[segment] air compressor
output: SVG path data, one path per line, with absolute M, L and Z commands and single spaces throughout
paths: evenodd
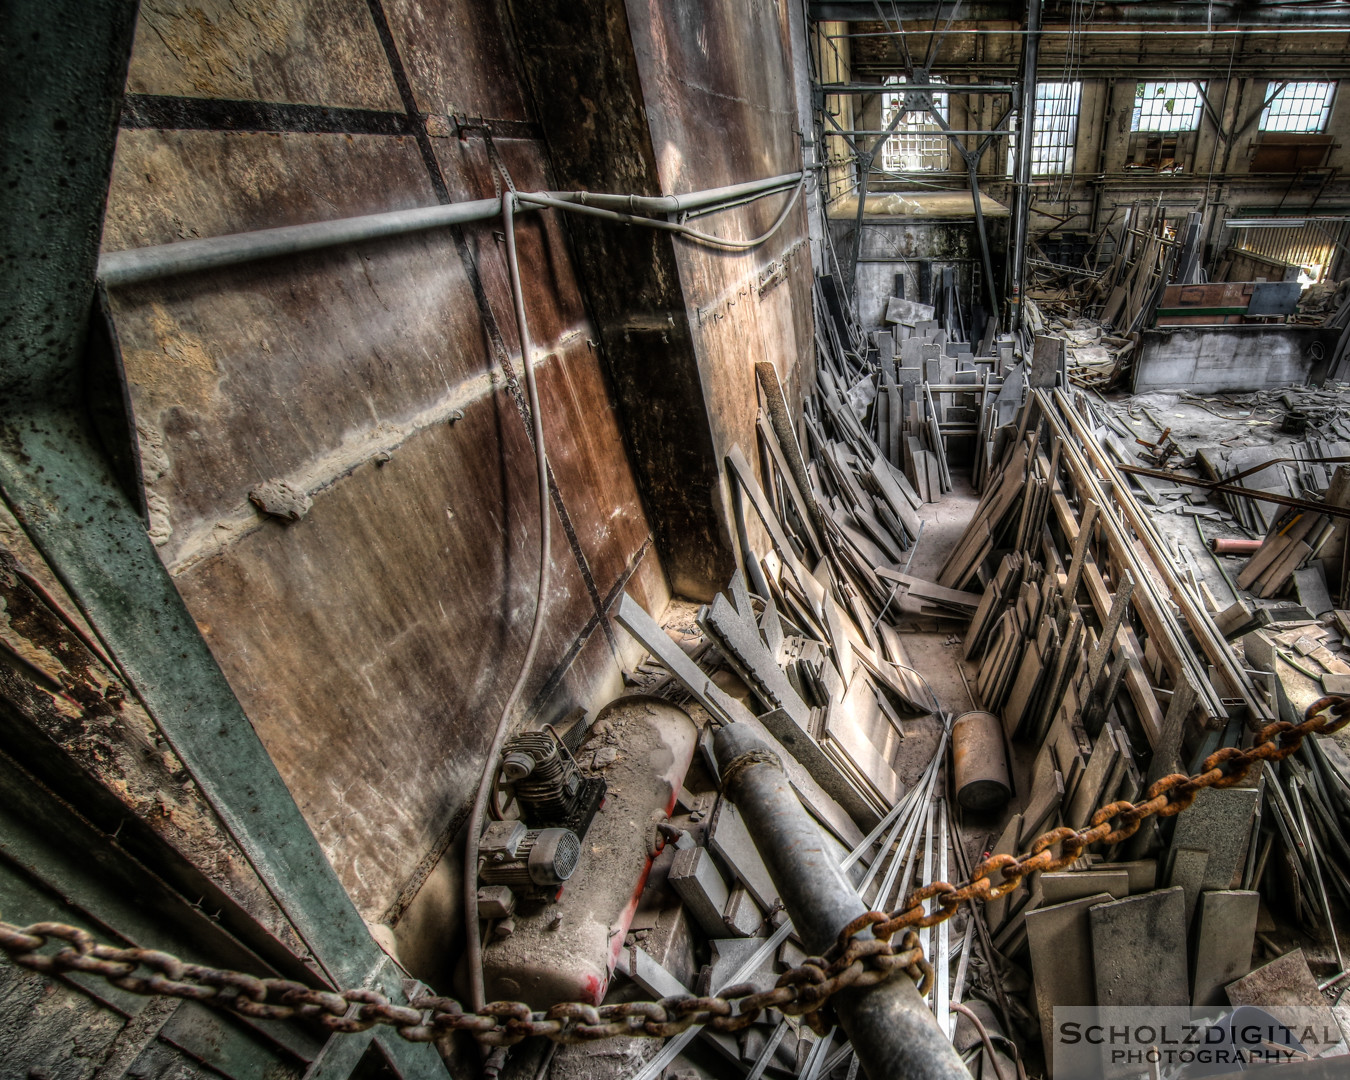
M 504 746 L 497 781 L 504 799 L 493 798 L 495 816 L 479 842 L 479 916 L 488 926 L 483 952 L 484 982 L 488 1000 L 519 1000 L 541 1009 L 561 1001 L 601 1003 L 655 857 L 665 842 L 661 829 L 673 809 L 696 748 L 698 729 L 684 710 L 659 698 L 632 694 L 615 700 L 600 710 L 575 752 L 551 729 L 517 735 Z

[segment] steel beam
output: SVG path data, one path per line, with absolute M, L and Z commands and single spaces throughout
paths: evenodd
M 870 130 L 837 129 L 833 131 L 826 131 L 826 135 L 844 136 L 849 138 L 856 137 L 888 136 L 894 133 L 893 130 L 882 129 Z M 993 130 L 970 130 L 942 129 L 940 133 L 949 136 L 996 136 L 1009 134 L 1005 131 Z M 934 135 L 940 132 L 929 132 Z
M 1041 26 L 1042 0 L 1028 0 L 1027 33 L 1023 43 L 1021 84 L 1015 171 L 1015 205 L 1011 239 L 1011 280 L 1008 291 L 1010 306 L 1010 328 L 1015 332 L 1022 330 L 1031 193 L 1031 173 L 1035 111 L 1035 95 Z
M 846 84 L 817 84 L 816 90 L 827 95 L 862 95 L 883 92 L 902 92 L 908 87 L 903 84 L 848 83 Z M 1015 92 L 1016 88 L 1013 84 L 960 84 L 944 83 L 933 87 L 945 93 L 964 94 L 968 93 L 1009 94 Z

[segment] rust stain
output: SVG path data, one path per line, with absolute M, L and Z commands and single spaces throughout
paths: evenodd
M 260 0 L 234 0 L 196 5 L 181 5 L 168 0 L 146 0 L 141 6 L 142 27 L 150 30 L 181 65 L 184 75 L 194 90 L 206 96 L 239 97 L 252 87 L 252 62 L 263 57 L 281 55 L 287 51 L 290 35 L 288 24 L 276 17 L 276 4 Z
M 194 413 L 205 411 L 216 396 L 221 375 L 219 366 L 207 351 L 204 341 L 181 325 L 161 303 L 152 303 L 146 321 L 155 341 L 156 348 L 131 347 L 124 349 L 124 361 L 129 379 L 139 391 L 138 397 L 158 412 L 175 405 Z M 159 443 L 159 456 L 163 456 L 162 439 Z
M 0 545 L 0 646 L 25 661 L 28 669 L 0 663 L 0 695 L 14 721 L 41 732 L 64 750 L 74 771 L 93 777 L 133 813 L 176 848 L 203 874 L 219 886 L 289 948 L 299 951 L 300 939 L 266 895 L 259 880 L 152 720 L 119 680 L 63 621 L 61 614 L 27 583 L 31 576 L 10 551 Z

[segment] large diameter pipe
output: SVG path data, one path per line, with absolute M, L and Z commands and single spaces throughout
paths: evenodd
M 1011 798 L 1011 786 L 1002 723 L 997 715 L 983 711 L 971 711 L 957 718 L 953 724 L 951 737 L 954 779 L 957 800 L 964 808 L 983 811 L 1003 807 Z
M 750 730 L 729 724 L 716 735 L 715 754 L 728 796 L 736 803 L 799 937 L 809 953 L 820 954 L 834 944 L 840 929 L 868 910 L 824 843 L 821 832 L 798 801 L 777 758 Z M 830 998 L 869 1080 L 970 1080 L 970 1074 L 908 976 L 902 975 L 872 987 L 843 989 Z
M 1259 551 L 1265 541 L 1261 539 L 1233 538 L 1210 538 L 1209 543 L 1210 550 L 1215 554 L 1250 555 Z

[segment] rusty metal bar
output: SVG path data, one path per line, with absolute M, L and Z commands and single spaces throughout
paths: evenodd
M 1176 482 L 1208 491 L 1235 495 L 1255 501 L 1263 501 L 1331 516 L 1350 518 L 1350 508 L 1254 489 L 1224 481 L 1205 481 L 1168 471 L 1118 464 L 1116 470 L 1123 473 Z M 1342 458 L 1316 459 L 1297 459 L 1314 462 L 1323 460 L 1330 461 L 1347 460 Z M 1265 467 L 1263 465 L 1243 473 L 1245 475 Z M 1275 459 L 1280 461 L 1296 459 Z
M 752 732 L 738 725 L 723 726 L 715 738 L 715 753 L 726 788 L 741 814 L 798 934 L 807 950 L 818 955 L 834 944 L 840 930 L 867 909 L 823 841 L 822 834 L 795 796 L 778 760 Z M 969 1073 L 909 978 L 901 976 L 869 988 L 841 990 L 831 1000 L 870 1080 L 969 1080 Z

